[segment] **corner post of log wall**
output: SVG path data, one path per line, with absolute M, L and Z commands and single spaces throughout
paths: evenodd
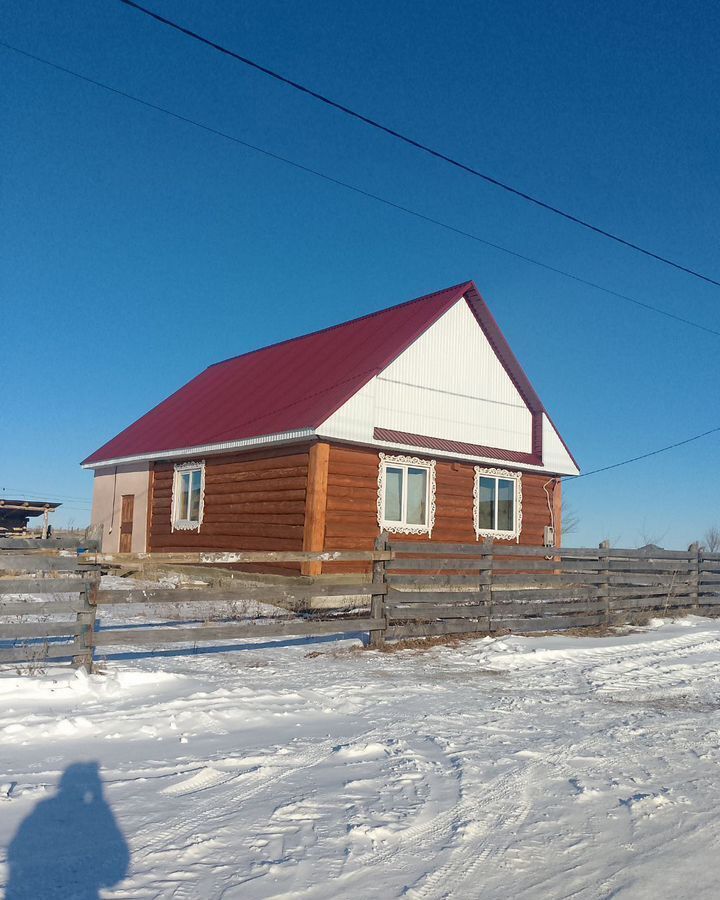
M 689 578 L 691 594 L 693 601 L 693 608 L 697 610 L 699 603 L 700 579 L 700 575 L 702 551 L 699 543 L 695 542 L 688 547 L 688 552 L 694 555 L 690 560 L 689 571 L 690 569 L 690 578 Z
M 372 584 L 382 587 L 383 592 L 371 595 L 371 606 L 370 613 L 371 619 L 385 619 L 383 630 L 371 630 L 369 634 L 369 646 L 377 649 L 385 644 L 385 635 L 384 630 L 387 626 L 385 601 L 387 588 L 386 563 L 385 559 L 375 559 L 372 565 Z M 379 551 L 385 551 L 389 549 L 388 536 L 386 532 L 382 532 L 375 541 L 374 550 Z
M 317 442 L 311 446 L 309 453 L 303 540 L 303 551 L 320 552 L 324 550 L 326 515 L 329 455 L 330 445 L 324 442 Z M 322 563 L 317 560 L 302 563 L 301 571 L 303 575 L 316 576 L 322 573 Z
M 552 499 L 553 515 L 554 542 L 554 546 L 558 548 L 562 546 L 562 480 L 558 477 L 554 482 Z
M 610 618 L 610 595 L 609 556 L 610 542 L 606 540 L 599 543 L 598 564 L 598 575 L 599 579 L 598 588 L 598 601 L 604 601 L 604 607 L 605 625 L 609 624 Z

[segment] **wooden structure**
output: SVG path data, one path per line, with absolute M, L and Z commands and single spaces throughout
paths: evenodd
M 487 539 L 530 546 L 559 544 L 561 529 L 561 478 L 578 474 L 578 467 L 472 281 L 362 318 L 213 365 L 87 458 L 82 465 L 95 471 L 93 523 L 104 525 L 104 551 L 283 550 L 370 549 L 381 532 L 423 542 L 482 542 Z M 322 568 L 319 562 L 306 562 L 302 573 L 317 576 Z
M 717 615 L 720 610 L 720 554 L 706 553 L 694 544 L 686 553 L 648 548 L 633 550 L 608 548 L 539 548 L 519 545 L 391 542 L 381 534 L 373 550 L 193 552 L 160 554 L 159 560 L 169 563 L 213 566 L 303 563 L 371 563 L 372 577 L 341 584 L 329 576 L 312 581 L 249 585 L 239 580 L 214 590 L 202 587 L 101 590 L 98 575 L 103 566 L 137 561 L 138 555 L 92 553 L 76 559 L 59 556 L 0 540 L 0 661 L 40 665 L 50 659 L 67 659 L 90 668 L 96 648 L 144 647 L 151 651 L 169 645 L 199 646 L 249 638 L 368 633 L 371 646 L 379 647 L 387 640 L 458 634 L 525 633 L 639 623 L 648 617 L 680 614 Z M 137 628 L 96 628 L 97 607 L 140 602 L 146 606 L 146 624 Z M 285 616 L 239 620 L 227 607 L 251 599 L 275 604 L 287 611 Z M 187 604 L 198 601 L 218 606 L 218 620 L 187 624 Z M 317 611 L 311 599 L 352 597 L 352 613 Z M 179 625 L 168 624 L 173 606 L 178 609 Z
M 7 536 L 11 535 L 20 536 L 27 534 L 29 520 L 42 515 L 43 519 L 42 532 L 42 537 L 47 538 L 49 526 L 49 514 L 62 504 L 56 502 L 22 499 L 10 499 L 0 498 L 0 536 Z

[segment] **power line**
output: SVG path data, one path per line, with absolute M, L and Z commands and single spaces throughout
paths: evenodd
M 0 41 L 0 46 L 25 57 L 182 122 L 193 126 L 288 166 L 433 225 L 474 241 L 523 261 L 642 308 L 707 333 L 720 337 L 720 331 L 604 286 L 526 255 L 393 201 L 241 139 L 235 136 L 151 102 L 4 42 Z
M 615 242 L 708 283 L 720 287 L 720 281 L 645 248 L 521 190 L 404 134 L 391 127 L 358 112 L 290 78 L 201 35 L 131 0 L 120 0 L 120 2 L 189 37 L 337 110 L 421 151 L 556 215 Z
M 720 432 L 720 426 L 718 426 L 696 435 L 663 447 L 659 448 L 629 459 L 583 473 L 577 476 L 568 476 L 560 480 L 575 480 L 604 472 L 639 461 L 646 459 L 701 439 L 712 434 Z

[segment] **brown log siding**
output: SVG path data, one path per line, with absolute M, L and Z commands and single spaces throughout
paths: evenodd
M 250 453 L 205 457 L 205 486 L 203 522 L 199 531 L 172 531 L 171 514 L 174 461 L 154 463 L 154 471 L 148 549 L 152 552 L 195 550 L 302 550 L 308 463 L 308 447 Z
M 379 533 L 377 518 L 377 488 L 379 452 L 368 449 L 331 446 L 329 461 L 325 548 L 330 549 L 370 549 Z M 474 464 L 438 460 L 436 464 L 436 512 L 431 541 L 454 543 L 474 543 L 476 539 L 473 522 Z M 547 475 L 522 474 L 522 527 L 519 544 L 542 546 L 545 526 L 552 522 L 543 485 L 549 480 Z M 402 540 L 428 541 L 426 535 L 401 535 Z

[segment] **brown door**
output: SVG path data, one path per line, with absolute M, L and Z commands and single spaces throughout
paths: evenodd
M 122 502 L 119 553 L 130 553 L 132 544 L 133 517 L 134 509 L 134 495 L 122 495 Z

